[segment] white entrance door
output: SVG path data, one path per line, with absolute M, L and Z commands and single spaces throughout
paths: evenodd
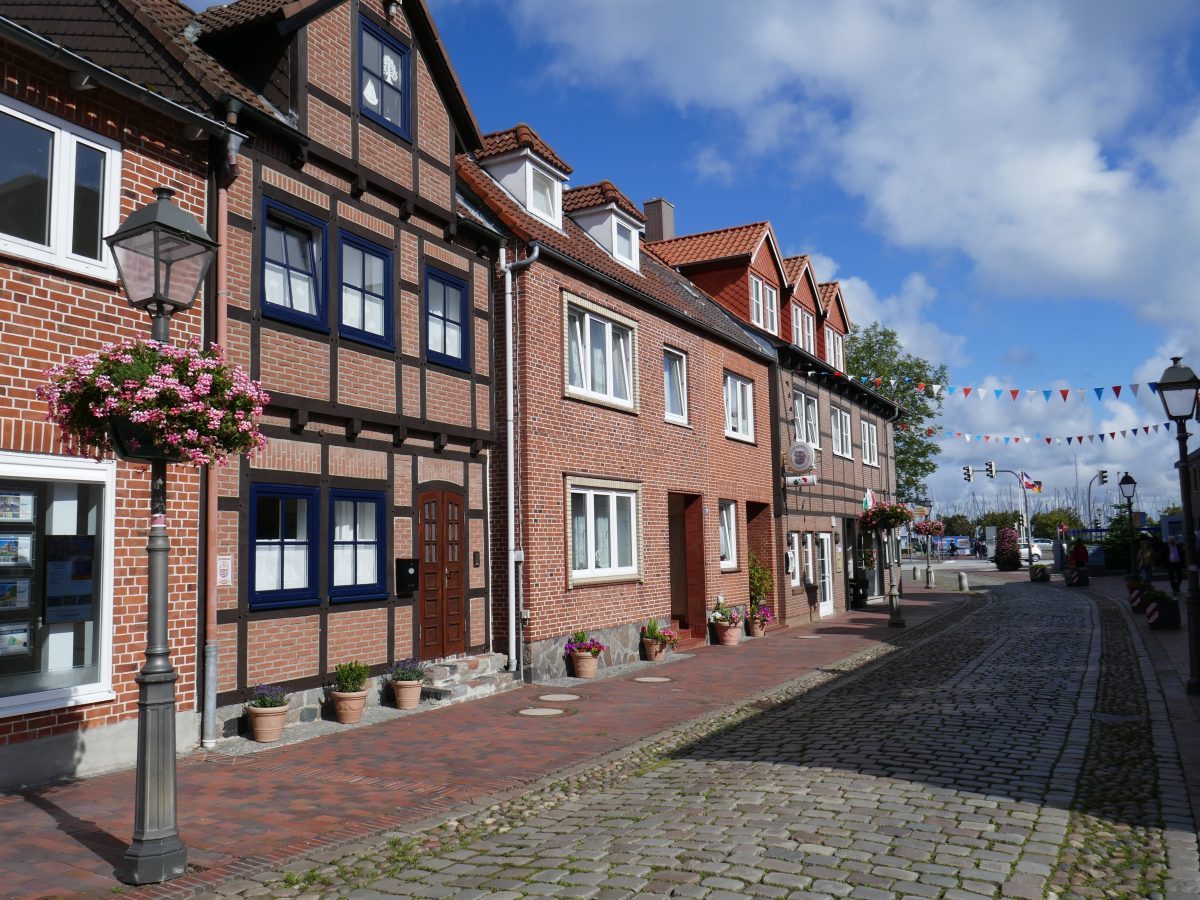
M 821 617 L 832 615 L 834 611 L 834 600 L 832 562 L 832 542 L 830 533 L 819 533 L 817 537 L 817 564 L 819 611 Z

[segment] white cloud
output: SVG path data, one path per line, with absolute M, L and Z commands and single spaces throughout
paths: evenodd
M 965 337 L 948 333 L 932 321 L 928 315 L 936 301 L 936 291 L 920 272 L 906 276 L 899 293 L 880 298 L 866 281 L 858 277 L 844 277 L 839 281 L 853 323 L 864 326 L 876 321 L 895 331 L 906 352 L 927 359 L 936 365 L 943 363 L 950 367 L 966 363 Z
M 1120 300 L 1151 320 L 1200 326 L 1200 305 L 1192 300 L 1200 272 L 1200 118 L 1193 88 L 1166 67 L 1187 49 L 1181 45 L 1200 8 L 1183 0 L 1131 5 L 1116 0 L 987 4 L 958 0 L 919 6 L 881 2 L 821 3 L 816 0 L 758 0 L 752 8 L 711 0 L 610 0 L 573 3 L 571 16 L 561 16 L 557 0 L 515 0 L 512 11 L 521 35 L 550 45 L 550 69 L 558 79 L 664 98 L 682 110 L 716 111 L 737 123 L 721 152 L 753 158 L 774 156 L 808 174 L 819 167 L 866 204 L 871 223 L 897 246 L 966 253 L 992 291 Z M 739 160 L 713 155 L 723 166 Z
M 734 164 L 713 147 L 705 147 L 694 156 L 690 163 L 690 167 L 699 175 L 702 180 L 712 180 L 726 185 L 733 181 L 736 170 Z

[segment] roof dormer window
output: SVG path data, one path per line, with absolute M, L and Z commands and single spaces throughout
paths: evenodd
M 529 210 L 557 227 L 561 226 L 560 208 L 561 190 L 561 182 L 531 163 L 527 163 L 529 181 L 528 186 Z
M 615 234 L 614 255 L 620 259 L 630 263 L 636 265 L 633 231 L 630 227 L 614 218 Z

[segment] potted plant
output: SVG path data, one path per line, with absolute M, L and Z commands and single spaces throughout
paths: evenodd
M 370 673 L 367 665 L 354 661 L 338 664 L 334 671 L 335 684 L 331 692 L 334 703 L 336 720 L 343 724 L 352 724 L 360 721 L 364 710 L 367 692 L 365 686 Z
M 859 517 L 859 524 L 864 530 L 877 531 L 883 531 L 895 529 L 912 520 L 912 512 L 905 504 L 882 501 L 876 504 L 863 512 Z
M 141 462 L 161 460 L 224 465 L 230 456 L 263 449 L 267 442 L 256 425 L 270 396 L 238 367 L 227 364 L 220 346 L 202 349 L 196 339 L 182 347 L 150 340 L 129 340 L 75 358 L 48 370 L 48 383 L 38 387 L 37 395 L 49 405 L 48 420 L 59 427 L 62 441 L 71 453 L 100 457 L 110 450 L 123 458 Z
M 1087 567 L 1083 566 L 1078 566 L 1073 568 L 1069 567 L 1064 571 L 1064 579 L 1067 586 L 1087 586 L 1089 583 L 1089 571 Z
M 656 618 L 652 618 L 641 629 L 642 646 L 647 661 L 657 661 L 667 649 L 674 649 L 679 640 L 678 634 L 672 628 L 661 628 Z
M 596 674 L 599 654 L 605 650 L 605 645 L 596 639 L 590 638 L 586 631 L 581 631 L 573 633 L 570 640 L 566 643 L 564 652 L 572 661 L 574 676 L 580 678 L 590 678 Z
M 1038 563 L 1032 566 L 1029 571 L 1029 577 L 1031 582 L 1049 582 L 1050 578 L 1050 570 L 1047 565 Z
M 998 530 L 995 557 L 995 561 L 999 571 L 1017 571 L 1020 566 L 1020 553 L 1017 532 L 1011 528 L 1003 527 Z
M 396 708 L 401 709 L 415 709 L 419 704 L 424 680 L 427 674 L 425 666 L 418 660 L 414 658 L 398 661 L 388 670 L 388 676 L 392 687 Z
M 247 708 L 253 739 L 258 742 L 273 742 L 279 739 L 285 724 L 289 707 L 288 696 L 280 685 L 259 685 L 254 687 Z
M 725 605 L 723 599 L 718 599 L 717 605 L 709 616 L 709 621 L 712 625 L 719 644 L 726 646 L 736 646 L 739 642 L 742 618 L 741 613 L 737 610 Z
M 772 609 L 764 603 L 756 603 L 752 598 L 746 619 L 748 634 L 752 637 L 761 637 L 765 632 L 766 626 L 773 622 L 774 618 Z

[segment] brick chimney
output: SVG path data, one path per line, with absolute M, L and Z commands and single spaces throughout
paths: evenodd
M 645 228 L 646 242 L 652 242 L 671 239 L 675 237 L 675 207 L 670 201 L 661 198 L 644 201 L 643 210 L 647 220 Z

